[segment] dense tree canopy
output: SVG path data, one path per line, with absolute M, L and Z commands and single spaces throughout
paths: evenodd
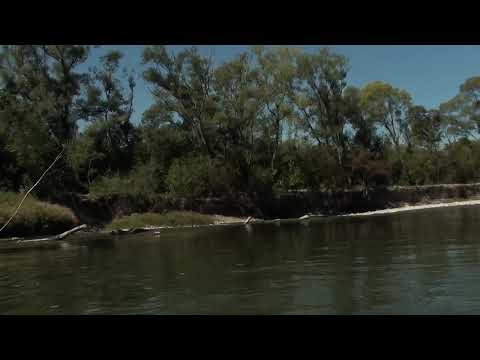
M 194 47 L 173 53 L 165 46 L 146 46 L 143 52 L 141 69 L 126 68 L 122 52 L 112 50 L 99 58 L 96 66 L 86 71 L 79 70 L 91 55 L 89 46 L 67 45 L 4 45 L 0 53 L 0 190 L 21 190 L 32 184 L 61 150 L 66 149 L 63 159 L 37 191 L 46 197 L 54 190 L 90 192 L 108 189 L 112 191 L 148 191 L 188 197 L 216 196 L 246 192 L 261 194 L 305 188 L 313 190 L 379 186 L 395 184 L 423 184 L 478 181 L 480 173 L 480 76 L 465 80 L 455 97 L 433 110 L 414 103 L 409 92 L 382 81 L 373 81 L 359 88 L 348 84 L 349 63 L 347 58 L 325 48 L 311 53 L 292 48 L 255 46 L 227 62 L 217 63 L 214 58 L 204 56 Z M 137 76 L 142 76 L 153 96 L 153 103 L 145 112 L 135 117 L 134 93 Z

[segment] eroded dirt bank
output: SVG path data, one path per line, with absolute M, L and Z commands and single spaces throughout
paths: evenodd
M 367 212 L 411 206 L 457 201 L 480 199 L 480 183 L 474 184 L 459 184 L 379 188 L 368 191 L 360 190 L 315 192 L 297 191 L 263 198 L 244 194 L 240 194 L 234 198 L 228 197 L 190 200 L 184 199 L 165 199 L 160 196 L 147 199 L 142 199 L 131 196 L 109 195 L 110 196 L 69 195 L 55 200 L 73 210 L 82 223 L 100 226 L 110 221 L 115 217 L 134 213 L 151 212 L 162 212 L 176 210 L 185 210 L 214 215 L 219 214 L 226 217 L 243 218 L 250 216 L 266 219 L 285 218 L 296 218 L 310 213 L 328 215 L 337 215 Z

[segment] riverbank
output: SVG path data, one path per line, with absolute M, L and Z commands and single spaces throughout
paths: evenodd
M 142 226 L 134 228 L 126 228 L 114 230 L 105 230 L 101 232 L 118 235 L 127 234 L 132 234 L 140 232 L 153 232 L 160 235 L 160 230 L 180 228 L 193 228 L 211 226 L 236 225 L 259 224 L 271 224 L 280 225 L 284 223 L 308 222 L 310 220 L 322 218 L 359 217 L 360 216 L 370 216 L 392 214 L 403 212 L 415 211 L 438 208 L 480 205 L 480 199 L 460 201 L 453 199 L 445 199 L 442 201 L 438 200 L 433 203 L 427 203 L 419 205 L 410 205 L 406 204 L 399 207 L 372 211 L 343 214 L 328 216 L 321 214 L 310 213 L 297 218 L 260 219 L 251 217 L 247 218 L 230 217 L 226 217 L 219 215 L 214 215 L 209 223 L 191 225 L 163 226 L 153 226 L 146 223 Z
M 267 219 L 253 218 L 228 217 L 220 215 L 213 215 L 208 217 L 204 217 L 202 221 L 195 221 L 195 223 L 190 223 L 183 221 L 178 221 L 171 223 L 160 221 L 147 221 L 148 217 L 144 217 L 138 214 L 139 218 L 135 222 L 123 223 L 117 223 L 117 226 L 110 226 L 100 229 L 89 229 L 78 232 L 70 236 L 77 238 L 82 238 L 87 237 L 95 240 L 98 236 L 115 235 L 129 235 L 150 232 L 156 235 L 160 235 L 162 231 L 168 230 L 201 228 L 221 226 L 234 226 L 252 224 L 274 224 L 276 225 L 298 223 L 323 218 L 334 218 L 368 216 L 385 215 L 406 212 L 438 208 L 480 205 L 480 199 L 475 200 L 457 201 L 447 199 L 443 202 L 437 202 L 429 204 L 415 205 L 405 205 L 400 207 L 373 211 L 327 216 L 319 214 L 306 214 L 298 218 Z M 36 246 L 29 243 L 32 239 L 28 241 L 20 242 L 20 244 L 28 246 Z M 197 219 L 203 216 L 201 213 L 192 215 Z M 13 238 L 9 239 L 0 239 L 1 240 L 14 240 L 18 242 L 19 238 Z M 128 225 L 136 225 L 129 228 Z M 46 242 L 55 242 L 53 238 L 52 241 Z M 151 214 L 149 214 L 151 220 L 152 219 Z M 157 215 L 161 216 L 161 214 L 153 214 Z
M 480 199 L 475 200 L 458 201 L 448 200 L 431 204 L 413 205 L 407 205 L 395 208 L 372 211 L 329 216 L 318 214 L 306 214 L 298 218 L 269 219 L 230 217 L 219 215 L 215 215 L 208 217 L 208 221 L 201 221 L 194 224 L 185 224 L 178 221 L 174 224 L 168 225 L 169 224 L 160 225 L 150 221 L 140 222 L 135 223 L 136 227 L 126 227 L 118 226 L 113 228 L 108 226 L 101 229 L 87 229 L 79 231 L 74 234 L 70 235 L 73 239 L 96 239 L 111 235 L 128 235 L 151 232 L 155 235 L 160 235 L 162 231 L 168 230 L 201 228 L 221 226 L 234 226 L 252 224 L 273 224 L 277 225 L 305 222 L 316 219 L 323 218 L 334 218 L 385 215 L 403 212 L 418 211 L 428 209 L 465 206 L 473 206 L 480 205 Z M 41 244 L 58 243 L 56 236 L 46 239 L 26 238 L 2 238 L 0 242 L 16 241 L 14 248 L 23 247 L 33 247 L 44 246 Z M 202 216 L 202 214 L 195 214 L 195 218 L 198 215 Z M 2 252 L 6 248 L 1 248 Z
M 67 194 L 46 200 L 71 208 L 81 223 L 96 227 L 103 227 L 117 218 L 137 213 L 166 213 L 176 211 L 188 211 L 213 216 L 219 214 L 226 217 L 245 218 L 251 216 L 265 219 L 288 218 L 297 218 L 309 213 L 321 214 L 327 216 L 374 211 L 402 207 L 406 205 L 418 205 L 455 200 L 470 200 L 480 197 L 480 183 L 473 184 L 457 184 L 414 186 L 401 186 L 378 188 L 366 190 L 360 189 L 329 191 L 291 191 L 273 194 L 269 196 L 259 196 L 255 194 L 235 194 L 223 197 L 190 199 L 176 198 L 162 194 L 149 194 L 137 195 L 116 193 L 100 195 L 89 195 Z
M 89 232 L 108 232 L 127 233 L 144 229 L 242 224 L 250 217 L 252 222 L 292 222 L 309 218 L 308 213 L 312 216 L 364 216 L 426 209 L 440 207 L 474 205 L 480 204 L 480 184 L 451 184 L 441 185 L 380 188 L 368 191 L 360 190 L 329 192 L 317 192 L 297 191 L 280 194 L 270 199 L 252 199 L 243 194 L 239 194 L 236 199 L 226 198 L 188 200 L 180 199 L 168 199 L 159 195 L 151 196 L 149 202 L 142 198 L 124 197 L 118 195 L 107 197 L 96 197 L 85 195 L 75 195 L 64 197 L 62 201 L 57 201 L 61 206 L 31 198 L 24 205 L 7 232 L 0 234 L 1 239 L 10 236 L 20 237 L 58 234 L 80 224 L 87 224 Z M 0 213 L 4 218 L 12 212 L 19 194 L 6 195 L 0 197 Z

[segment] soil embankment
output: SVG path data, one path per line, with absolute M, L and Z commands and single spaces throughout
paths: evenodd
M 281 218 L 294 218 L 310 213 L 328 215 L 337 215 L 366 212 L 416 205 L 422 205 L 443 202 L 466 200 L 474 200 L 480 197 L 480 183 L 474 184 L 461 184 L 390 187 L 374 189 L 367 192 L 360 190 L 313 192 L 301 191 L 289 192 L 266 198 L 258 199 L 241 194 L 235 198 L 228 197 L 191 200 L 183 199 L 166 199 L 161 196 L 153 196 L 148 199 L 122 195 L 97 196 L 75 195 L 66 196 L 56 201 L 72 209 L 81 222 L 91 225 L 100 225 L 110 222 L 113 218 L 134 213 L 178 211 L 192 211 L 210 215 L 220 214 L 227 217 L 244 218 L 251 216 L 268 219 Z

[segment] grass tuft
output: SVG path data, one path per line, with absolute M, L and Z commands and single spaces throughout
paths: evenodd
M 0 233 L 0 237 L 16 236 L 17 237 L 56 234 L 70 229 L 79 224 L 78 220 L 72 211 L 65 207 L 40 201 L 30 194 L 25 201 L 17 214 L 6 228 Z M 0 192 L 0 228 L 5 224 L 15 210 L 24 195 L 23 194 L 8 192 Z
M 212 216 L 186 211 L 172 211 L 164 214 L 152 213 L 134 214 L 117 218 L 112 221 L 106 228 L 108 230 L 127 229 L 145 227 L 150 226 L 175 226 L 204 225 L 213 224 L 214 220 Z

